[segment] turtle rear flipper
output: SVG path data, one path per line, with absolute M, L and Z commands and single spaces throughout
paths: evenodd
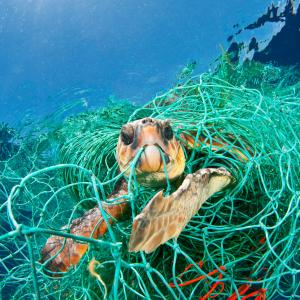
M 66 272 L 72 267 L 76 267 L 79 262 L 88 249 L 88 243 L 79 242 L 74 239 L 61 236 L 51 236 L 47 241 L 41 252 L 41 256 L 40 263 L 45 264 L 45 271 L 51 276 L 59 276 L 61 273 Z M 96 239 L 105 234 L 108 229 L 108 225 L 105 221 L 98 206 L 89 210 L 81 217 L 73 220 L 70 226 L 70 233 L 75 236 L 82 237 L 92 238 Z M 102 206 L 106 213 L 107 213 L 110 225 L 113 221 L 113 218 L 119 220 L 126 218 L 130 210 L 128 202 L 124 202 L 124 199 L 120 199 L 113 204 L 102 203 Z M 107 200 L 109 201 L 127 194 L 127 184 L 124 180 L 109 197 Z M 68 226 L 64 226 L 62 230 L 66 229 Z
M 162 191 L 156 194 L 139 215 L 134 219 L 129 245 L 129 252 L 145 251 L 147 253 L 154 251 L 159 245 L 163 244 L 172 238 L 177 238 L 191 218 L 195 215 L 206 200 L 215 193 L 220 191 L 234 181 L 233 177 L 228 171 L 223 168 L 216 169 L 212 168 L 205 168 L 187 176 L 177 191 L 164 198 Z

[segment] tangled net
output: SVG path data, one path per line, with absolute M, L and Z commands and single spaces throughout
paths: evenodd
M 17 138 L 18 144 L 13 147 L 14 151 L 0 162 L 0 287 L 3 298 L 20 299 L 99 299 L 103 298 L 122 299 L 235 299 L 300 299 L 299 218 L 300 187 L 299 118 L 300 83 L 293 71 L 252 63 L 234 66 L 224 60 L 216 72 L 186 79 L 169 91 L 142 107 L 124 102 L 113 103 L 100 110 L 83 113 L 67 118 L 61 124 L 56 115 L 43 122 L 38 122 L 25 126 Z M 224 167 L 231 171 L 237 181 L 236 186 L 209 199 L 189 223 L 176 241 L 171 241 L 149 254 L 128 252 L 127 248 L 133 219 L 158 190 L 139 186 L 135 179 L 133 166 L 128 182 L 129 190 L 124 199 L 131 204 L 132 214 L 129 220 L 109 225 L 108 233 L 99 239 L 71 235 L 68 228 L 60 228 L 83 214 L 85 210 L 105 200 L 123 174 L 119 174 L 115 156 L 115 150 L 120 128 L 124 123 L 148 116 L 161 119 L 170 119 L 177 137 L 183 132 L 206 136 L 207 144 L 186 152 L 186 174 L 207 167 Z M 40 260 L 40 252 L 49 235 L 59 235 L 89 244 L 89 250 L 77 266 L 62 276 L 49 276 Z M 219 149 L 212 151 L 211 143 L 216 139 L 225 142 Z M 236 153 L 229 150 L 233 144 L 248 160 L 243 162 Z M 69 108 L 63 107 L 61 113 Z

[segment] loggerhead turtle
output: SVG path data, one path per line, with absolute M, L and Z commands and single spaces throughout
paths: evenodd
M 199 137 L 196 143 L 192 135 L 181 135 L 180 139 L 176 138 L 169 120 L 162 120 L 150 118 L 144 118 L 124 125 L 120 132 L 116 151 L 116 155 L 120 171 L 124 173 L 125 177 L 117 185 L 112 194 L 108 197 L 108 201 L 123 196 L 128 192 L 126 179 L 129 175 L 130 171 L 129 167 L 139 152 L 143 150 L 135 164 L 135 172 L 138 183 L 144 186 L 154 186 L 163 188 L 168 180 L 179 183 L 178 189 L 168 196 L 164 196 L 162 189 L 151 199 L 138 216 L 134 219 L 129 244 L 129 252 L 144 251 L 148 254 L 172 238 L 177 238 L 191 218 L 197 213 L 203 203 L 216 192 L 220 191 L 234 182 L 233 176 L 224 168 L 207 168 L 199 170 L 182 178 L 185 167 L 185 159 L 184 148 L 189 149 L 195 146 L 199 147 L 205 141 Z M 77 265 L 88 248 L 88 244 L 79 243 L 72 239 L 59 236 L 51 236 L 42 250 L 41 262 L 46 264 L 47 269 L 53 272 L 66 272 L 71 267 Z M 83 216 L 72 221 L 70 228 L 70 233 L 79 236 L 98 238 L 106 233 L 107 225 L 103 218 L 99 207 L 94 207 L 86 212 Z M 103 203 L 103 208 L 110 217 L 108 222 L 128 218 L 129 203 L 121 199 L 113 204 Z M 230 151 L 235 152 L 242 161 L 246 159 L 237 148 L 231 147 Z M 212 145 L 212 151 L 221 144 L 215 141 Z

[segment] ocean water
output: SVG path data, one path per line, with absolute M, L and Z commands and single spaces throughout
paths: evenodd
M 300 297 L 299 225 L 300 157 L 299 117 L 300 85 L 300 1 L 260 1 L 256 0 L 204 1 L 34 0 L 0 0 L 0 266 L 0 299 L 207 299 L 212 296 L 221 299 L 296 299 Z M 210 198 L 188 224 L 178 239 L 172 239 L 150 254 L 128 252 L 133 220 L 160 189 L 170 194 L 177 189 L 186 174 L 195 172 L 199 169 L 225 167 L 235 179 L 235 185 Z M 121 127 L 128 122 L 147 117 L 171 121 L 171 134 L 183 148 L 186 164 L 182 176 L 163 184 L 142 185 L 134 171 L 148 153 L 151 159 L 165 151 L 165 161 L 160 157 L 160 169 L 171 160 L 163 145 L 131 160 L 131 172 L 122 169 L 116 148 Z M 108 198 L 118 208 L 116 190 L 120 193 L 120 183 L 127 181 L 124 203 L 132 208 L 130 218 L 105 205 Z M 202 142 L 192 150 L 182 139 L 185 133 Z M 91 233 L 99 225 L 103 227 L 107 234 Z M 111 227 L 107 225 L 111 216 L 119 221 Z M 130 135 L 124 141 L 121 134 L 120 141 L 131 144 Z M 93 217 L 81 219 L 85 212 Z
M 255 21 L 265 12 L 272 1 L 252 1 L 250 6 L 243 1 L 217 1 L 214 5 L 209 1 L 190 1 L 188 5 L 183 1 L 133 1 L 125 2 L 116 0 L 110 1 L 90 1 L 46 0 L 40 1 L 18 0 L 2 1 L 0 3 L 1 12 L 0 27 L 1 50 L 0 55 L 0 100 L 1 106 L 0 119 L 6 122 L 15 123 L 27 113 L 32 113 L 38 117 L 53 112 L 60 104 L 73 101 L 78 98 L 86 98 L 91 107 L 100 107 L 110 95 L 144 103 L 176 82 L 176 76 L 190 60 L 197 60 L 197 72 L 207 71 L 221 52 L 221 48 L 228 49 L 227 37 L 237 31 L 233 26 L 239 23 L 242 27 Z M 268 23 L 265 29 L 261 28 L 255 35 L 259 39 L 267 39 L 275 34 L 280 23 Z

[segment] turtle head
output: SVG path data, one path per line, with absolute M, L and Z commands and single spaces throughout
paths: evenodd
M 182 174 L 185 167 L 185 156 L 180 141 L 176 139 L 169 121 L 150 118 L 144 118 L 127 124 L 122 127 L 119 137 L 117 149 L 117 160 L 121 171 L 125 170 L 125 175 L 129 177 L 130 171 L 128 167 L 140 150 L 143 149 L 142 153 L 135 164 L 135 171 L 136 177 L 139 183 L 145 186 L 158 186 L 164 184 L 166 181 L 166 175 L 164 165 L 164 161 L 165 161 L 167 173 L 170 180 L 177 178 Z

